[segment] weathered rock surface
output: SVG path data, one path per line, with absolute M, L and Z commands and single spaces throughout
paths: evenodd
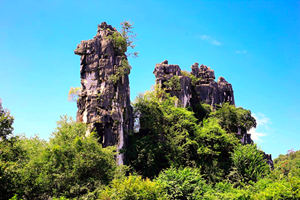
M 225 102 L 229 102 L 230 104 L 234 104 L 234 97 L 233 92 L 232 85 L 229 83 L 222 77 L 219 78 L 218 82 L 215 82 L 215 76 L 214 72 L 215 71 L 204 65 L 199 66 L 198 62 L 191 66 L 192 71 L 188 75 L 187 73 L 183 73 L 178 65 L 169 65 L 167 59 L 161 63 L 156 65 L 154 70 L 154 74 L 156 78 L 156 84 L 160 85 L 168 91 L 172 96 L 176 96 L 179 100 L 181 106 L 185 107 L 193 105 L 200 103 L 205 103 L 214 106 L 217 104 L 219 105 Z M 174 75 L 181 87 L 170 88 L 170 82 L 173 86 L 176 82 Z
M 231 104 L 234 104 L 234 99 L 233 90 L 231 84 L 229 83 L 222 77 L 219 78 L 218 82 L 215 82 L 215 77 L 214 70 L 213 70 L 208 67 L 204 65 L 199 66 L 196 62 L 191 68 L 192 68 L 192 72 L 191 73 L 197 80 L 195 84 L 192 88 L 193 88 L 193 94 L 194 92 L 193 99 L 193 103 L 200 102 L 202 102 L 213 106 L 217 104 L 220 105 L 223 103 L 228 102 Z
M 190 106 L 191 92 L 191 80 L 189 77 L 182 75 L 180 67 L 177 65 L 169 65 L 167 60 L 166 60 L 161 63 L 156 65 L 153 73 L 155 74 L 156 78 L 156 84 L 163 86 L 166 90 L 169 93 L 173 96 L 176 96 L 179 100 L 180 105 L 184 107 Z M 167 84 L 168 82 L 172 82 L 174 84 Z
M 76 54 L 81 56 L 80 62 L 81 92 L 77 103 L 78 109 L 77 116 L 77 120 L 88 124 L 89 126 L 88 135 L 93 129 L 97 133 L 104 147 L 108 146 L 117 145 L 118 152 L 125 147 L 127 135 L 133 129 L 132 112 L 132 108 L 130 104 L 130 94 L 128 74 L 130 73 L 130 68 L 125 54 L 126 50 L 122 49 L 122 46 L 116 46 L 113 36 L 121 36 L 115 28 L 103 22 L 98 27 L 97 35 L 92 39 L 86 41 L 82 41 L 77 47 L 74 52 Z M 122 165 L 124 161 L 124 157 L 122 153 L 118 153 L 117 158 L 117 162 Z

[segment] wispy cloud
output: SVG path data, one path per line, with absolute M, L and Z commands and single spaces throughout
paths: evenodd
M 266 132 L 268 131 L 269 127 L 268 125 L 271 123 L 269 118 L 264 115 L 265 114 L 260 113 L 258 114 L 253 114 L 253 116 L 256 120 L 257 124 L 257 127 L 255 128 L 251 128 L 249 132 L 251 134 L 251 138 L 255 141 L 253 142 L 263 142 L 262 137 L 266 136 L 267 134 Z
M 247 50 L 236 50 L 235 53 L 238 54 L 247 54 L 248 53 Z
M 213 45 L 218 46 L 222 45 L 223 44 L 219 41 L 208 35 L 198 35 L 197 37 L 202 40 L 205 41 L 206 41 Z

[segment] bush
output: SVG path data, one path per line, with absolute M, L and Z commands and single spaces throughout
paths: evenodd
M 129 175 L 130 176 L 120 179 L 114 179 L 110 185 L 105 188 L 99 195 L 99 199 L 106 200 L 112 199 L 115 200 L 154 200 L 159 199 L 161 200 L 166 199 L 161 191 L 161 187 L 157 183 L 152 181 L 148 179 L 142 179 L 142 177 L 141 176 Z
M 110 81 L 114 84 L 115 84 L 123 77 L 125 76 L 123 75 L 128 75 L 130 73 L 131 67 L 128 62 L 128 60 L 126 60 L 125 58 L 121 60 L 121 64 L 120 66 L 116 66 L 115 65 L 116 69 L 115 73 L 109 76 L 109 81 Z
M 177 76 L 173 76 L 173 77 L 169 79 L 169 80 L 164 83 L 164 86 L 169 90 L 176 91 L 180 91 L 181 89 L 180 78 Z
M 225 200 L 245 200 L 252 199 L 251 196 L 251 194 L 249 190 L 245 188 L 234 188 L 233 185 L 228 182 L 218 182 L 213 186 L 211 190 L 207 191 L 208 192 L 204 194 L 204 197 L 197 197 L 196 199 L 218 200 L 220 199 Z
M 160 173 L 160 174 L 156 180 L 162 188 L 167 197 L 167 199 L 175 199 L 188 200 L 195 199 L 196 196 L 200 198 L 206 191 L 210 189 L 210 186 L 206 184 L 200 173 L 200 170 L 196 168 L 186 168 L 180 169 L 170 168 Z
M 294 177 L 290 177 L 292 178 L 278 180 L 264 179 L 261 180 L 257 182 L 254 186 L 255 188 L 253 192 L 253 199 L 258 199 L 265 200 L 274 199 L 278 200 L 283 199 L 289 199 L 291 200 L 296 199 L 300 199 L 300 182 L 299 178 Z
M 266 161 L 263 156 L 262 152 L 257 149 L 256 145 L 239 145 L 234 151 L 232 154 L 231 159 L 232 157 L 233 167 L 231 173 L 229 177 L 233 182 L 240 183 L 238 182 L 248 183 L 251 181 L 255 182 L 261 178 L 267 175 L 270 171 L 269 167 Z
M 118 52 L 119 55 L 124 55 L 127 50 L 127 43 L 126 38 L 122 36 L 119 32 L 114 32 L 114 33 L 106 37 L 112 41 L 115 51 Z

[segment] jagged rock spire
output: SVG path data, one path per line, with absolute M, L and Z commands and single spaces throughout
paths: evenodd
M 162 86 L 169 93 L 173 96 L 176 96 L 179 100 L 181 106 L 185 107 L 198 104 L 199 103 L 205 103 L 213 106 L 227 102 L 234 105 L 234 97 L 233 92 L 232 85 L 229 83 L 222 77 L 219 78 L 218 82 L 215 82 L 215 71 L 204 65 L 199 66 L 198 62 L 191 66 L 192 71 L 187 74 L 182 72 L 178 65 L 174 65 L 168 64 L 167 59 L 161 63 L 156 65 L 154 70 L 154 74 L 156 78 L 156 83 Z M 177 77 L 178 84 L 181 87 L 176 89 L 168 87 L 170 81 L 174 83 L 175 79 L 174 77 Z
M 88 135 L 91 131 L 95 131 L 98 135 L 100 140 L 104 147 L 109 146 L 116 145 L 118 153 L 117 158 L 118 164 L 124 164 L 124 155 L 119 151 L 126 146 L 128 133 L 133 130 L 132 112 L 132 108 L 130 104 L 130 93 L 128 76 L 130 72 L 130 67 L 125 54 L 127 46 L 126 41 L 117 30 L 110 25 L 103 21 L 98 27 L 97 33 L 94 38 L 80 43 L 75 50 L 74 53 L 81 56 L 80 62 L 81 92 L 77 104 L 78 109 L 77 116 L 77 120 L 88 124 Z M 120 44 L 114 41 L 119 38 Z

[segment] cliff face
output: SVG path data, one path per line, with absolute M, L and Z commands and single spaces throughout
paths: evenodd
M 161 87 L 167 89 L 165 90 L 173 96 L 176 96 L 179 100 L 179 104 L 184 107 L 190 106 L 191 104 L 191 99 L 192 95 L 191 88 L 191 79 L 188 77 L 183 75 L 179 66 L 177 65 L 170 65 L 167 60 L 166 60 L 161 63 L 156 65 L 153 73 L 155 74 L 156 80 L 156 84 L 160 85 Z
M 80 63 L 80 69 L 81 85 L 82 89 L 77 103 L 78 109 L 77 116 L 77 120 L 88 124 L 88 135 L 93 129 L 97 133 L 104 147 L 108 146 L 117 145 L 118 152 L 126 146 L 127 134 L 133 129 L 132 110 L 130 103 L 130 93 L 128 76 L 130 72 L 130 67 L 125 54 L 127 46 L 126 41 L 115 28 L 103 22 L 98 27 L 97 35 L 92 39 L 86 41 L 82 41 L 77 47 L 74 52 L 81 56 Z M 123 154 L 118 153 L 117 158 L 118 164 L 123 164 L 124 160 Z
M 203 64 L 199 67 L 198 62 L 191 66 L 191 73 L 186 72 L 182 72 L 178 65 L 169 65 L 167 60 L 159 64 L 156 64 L 154 72 L 153 72 L 156 78 L 156 84 L 160 85 L 168 91 L 172 96 L 176 96 L 179 100 L 180 105 L 184 107 L 191 106 L 195 105 L 201 102 L 214 106 L 218 103 L 220 105 L 225 102 L 229 102 L 230 104 L 234 104 L 234 97 L 233 92 L 232 85 L 226 81 L 223 77 L 219 77 L 218 82 L 215 82 L 215 75 L 213 70 Z

